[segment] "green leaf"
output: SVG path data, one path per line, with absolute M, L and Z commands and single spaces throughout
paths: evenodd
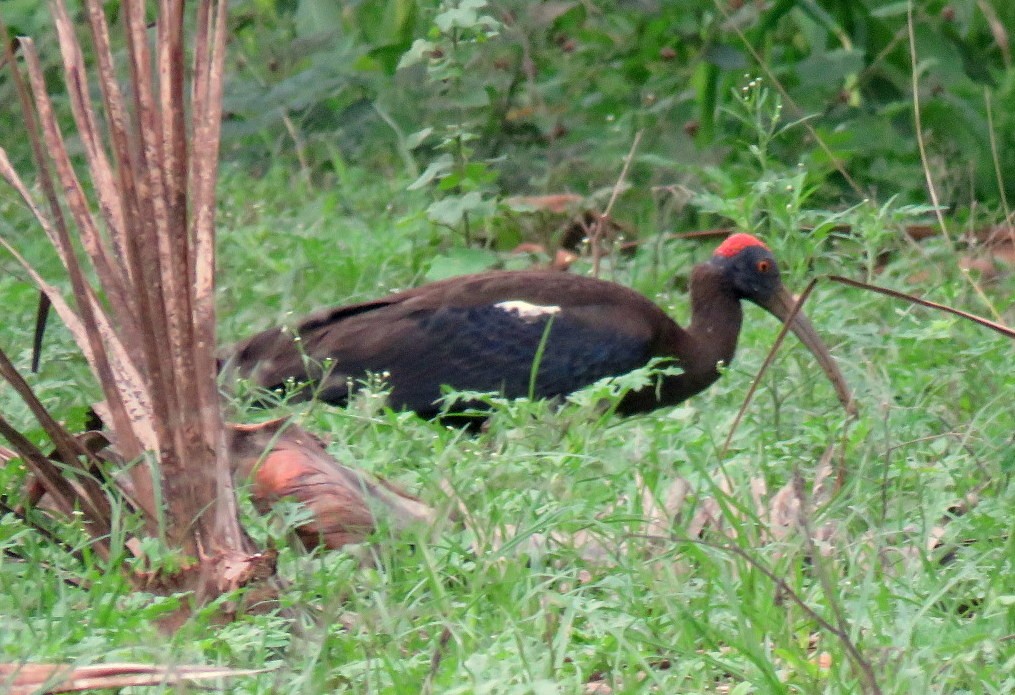
M 298 35 L 302 37 L 312 36 L 324 33 L 340 34 L 343 27 L 341 5 L 330 0 L 301 0 L 296 13 L 296 27 Z
M 410 150 L 417 149 L 434 131 L 434 127 L 427 127 L 406 136 L 405 141 L 405 147 Z
M 417 179 L 406 188 L 411 191 L 420 189 L 431 183 L 431 182 L 444 176 L 452 169 L 454 162 L 453 157 L 446 153 L 441 155 L 431 163 Z
M 401 69 L 412 66 L 425 61 L 435 48 L 435 43 L 424 39 L 416 39 L 407 51 L 403 54 L 396 68 Z
M 426 274 L 426 281 L 434 281 L 455 276 L 479 272 L 495 267 L 498 263 L 498 258 L 495 252 L 486 249 L 468 248 L 454 248 L 444 254 L 434 258 Z
M 703 58 L 713 64 L 725 70 L 731 71 L 742 70 L 746 68 L 749 64 L 743 52 L 727 44 L 716 44 L 708 47 L 703 54 Z
M 859 50 L 836 49 L 826 52 L 816 51 L 809 57 L 797 63 L 796 70 L 802 88 L 812 89 L 817 88 L 822 92 L 832 92 L 842 87 L 842 82 L 846 76 L 857 73 L 863 69 L 864 53 Z
M 436 16 L 434 22 L 442 32 L 447 33 L 456 28 L 471 28 L 475 26 L 478 18 L 478 14 L 474 9 L 465 7 L 459 7 L 447 10 L 441 13 Z
M 428 207 L 427 214 L 433 222 L 451 227 L 457 226 L 467 213 L 475 213 L 481 216 L 492 214 L 494 208 L 493 201 L 483 200 L 479 192 L 473 191 L 461 196 L 451 196 L 435 202 Z

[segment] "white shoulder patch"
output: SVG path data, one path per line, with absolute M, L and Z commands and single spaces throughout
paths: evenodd
M 513 314 L 525 321 L 530 322 L 537 320 L 541 317 L 550 316 L 560 313 L 561 307 L 554 305 L 538 305 L 520 300 L 511 300 L 497 303 L 496 307 L 506 312 Z

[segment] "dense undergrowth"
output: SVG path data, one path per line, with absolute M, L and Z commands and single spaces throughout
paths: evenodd
M 281 572 L 289 583 L 280 607 L 217 626 L 207 611 L 167 638 L 155 626 L 178 600 L 131 592 L 116 571 L 93 561 L 81 568 L 9 516 L 0 515 L 0 548 L 15 549 L 30 561 L 0 560 L 0 660 L 200 662 L 272 670 L 227 684 L 228 692 L 489 693 L 858 692 L 864 679 L 850 651 L 855 647 L 883 692 L 1011 692 L 1015 687 L 1015 488 L 1015 374 L 1011 341 L 963 320 L 824 281 L 805 310 L 840 362 L 860 404 L 859 418 L 849 423 L 807 352 L 788 339 L 726 450 L 723 441 L 779 327 L 762 311 L 749 307 L 737 359 L 716 385 L 681 406 L 626 419 L 602 415 L 596 386 L 559 408 L 540 402 L 497 403 L 489 429 L 474 435 L 382 409 L 379 394 L 364 393 L 346 409 L 314 405 L 280 409 L 323 438 L 338 459 L 393 479 L 445 512 L 446 522 L 405 538 L 382 532 L 368 550 L 307 553 L 287 532 L 304 514 L 292 504 L 246 522 L 258 541 L 278 548 Z M 224 344 L 323 306 L 361 299 L 458 272 L 530 262 L 505 250 L 532 232 L 500 205 L 505 193 L 578 190 L 603 207 L 637 129 L 647 131 L 614 216 L 641 242 L 631 254 L 606 257 L 601 273 L 653 297 L 679 321 L 686 322 L 688 270 L 711 254 L 715 242 L 667 236 L 700 225 L 734 224 L 763 235 L 778 254 L 791 289 L 827 272 L 867 280 L 1015 324 L 1015 275 L 1008 268 L 989 279 L 959 269 L 968 251 L 958 232 L 1004 215 L 997 189 L 985 197 L 940 141 L 939 157 L 959 207 L 946 219 L 953 233 L 910 242 L 901 226 L 933 217 L 924 190 L 915 139 L 901 145 L 897 160 L 878 150 L 889 136 L 850 152 L 877 204 L 852 197 L 801 124 L 791 125 L 766 82 L 698 66 L 698 95 L 625 109 L 618 77 L 593 69 L 592 48 L 641 26 L 655 57 L 670 39 L 620 12 L 591 18 L 560 14 L 530 48 L 546 63 L 560 33 L 580 37 L 555 78 L 529 86 L 550 100 L 561 82 L 581 78 L 600 97 L 547 148 L 520 139 L 505 106 L 496 127 L 473 117 L 500 113 L 486 103 L 469 112 L 470 85 L 416 66 L 418 84 L 448 84 L 450 92 L 408 128 L 406 103 L 375 100 L 404 138 L 396 147 L 366 105 L 388 67 L 357 76 L 351 102 L 344 82 L 299 114 L 295 132 L 271 117 L 234 135 L 219 194 L 219 333 Z M 66 332 L 53 325 L 34 386 L 52 410 L 78 430 L 97 391 Z M 772 494 L 799 474 L 809 487 L 830 443 L 844 474 L 842 490 L 805 515 L 818 545 L 795 532 L 773 541 L 759 482 Z M 22 367 L 29 361 L 35 293 L 7 259 L 0 259 L 1 340 Z M 359 53 L 354 34 L 343 49 L 393 68 L 414 38 L 443 41 L 426 12 L 411 17 L 411 31 Z M 239 38 L 252 71 L 262 64 L 256 37 L 293 17 L 258 14 L 240 2 Z M 0 222 L 34 260 L 45 258 L 37 233 L 5 191 L 0 198 Z M 718 516 L 735 534 L 711 533 L 709 546 L 684 537 L 705 497 L 719 498 Z M 651 62 L 639 73 L 632 47 L 618 40 L 611 65 L 643 84 L 678 79 Z M 693 488 L 672 529 L 646 526 L 680 475 Z M 708 108 L 718 149 L 698 149 L 683 124 Z M 864 137 L 864 113 L 818 129 L 841 145 Z M 766 37 L 796 31 L 820 45 L 812 15 L 796 9 Z M 492 70 L 496 57 L 478 50 L 490 40 L 462 46 L 461 64 Z M 37 436 L 27 412 L 7 390 L 0 390 L 3 413 Z M 929 2 L 916 13 L 925 31 L 946 31 L 941 8 Z M 0 489 L 10 496 L 24 479 L 21 468 L 0 467 Z M 826 50 L 807 71 L 849 64 L 850 55 Z M 731 40 L 732 28 L 711 16 L 701 34 Z M 421 134 L 423 150 L 406 146 L 407 133 L 448 126 L 445 134 Z M 304 44 L 317 80 L 329 55 Z M 240 405 L 234 416 L 245 421 L 279 415 Z M 506 127 L 512 135 L 496 153 L 481 148 Z M 308 64 L 281 61 L 280 84 Z M 993 171 L 989 146 L 975 157 L 975 169 Z M 556 126 L 536 109 L 532 133 Z M 889 91 L 877 66 L 864 79 Z M 449 158 L 428 181 L 424 172 L 445 153 Z M 733 57 L 718 42 L 711 65 Z M 719 470 L 732 481 L 724 491 L 713 483 Z M 979 26 L 963 14 L 969 44 Z M 666 66 L 695 57 L 664 54 Z M 303 142 L 302 162 L 285 141 Z M 868 21 L 898 21 L 888 9 Z M 968 89 L 968 75 L 945 75 Z M 313 3 L 297 3 L 305 23 Z M 665 543 L 643 537 L 673 531 Z M 902 69 L 891 50 L 888 73 Z M 591 271 L 583 257 L 572 272 Z

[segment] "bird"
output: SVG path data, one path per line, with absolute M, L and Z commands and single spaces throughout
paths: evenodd
M 593 277 L 547 270 L 490 271 L 440 280 L 373 300 L 317 311 L 288 328 L 279 326 L 256 334 L 228 349 L 220 363 L 222 370 L 264 389 L 291 393 L 291 400 L 317 399 L 342 406 L 370 375 L 382 375 L 389 390 L 388 403 L 394 410 L 411 410 L 426 418 L 453 416 L 483 405 L 477 400 L 442 401 L 446 391 L 493 392 L 508 397 L 562 398 L 603 378 L 624 375 L 658 358 L 675 362 L 676 370 L 668 370 L 649 386 L 628 391 L 615 407 L 618 414 L 629 415 L 677 404 L 711 386 L 734 357 L 743 318 L 741 300 L 755 303 L 786 323 L 812 353 L 849 411 L 852 407 L 852 394 L 833 357 L 802 311 L 789 320 L 796 301 L 782 283 L 776 258 L 763 242 L 748 233 L 736 233 L 723 240 L 709 260 L 693 267 L 690 276 L 690 324 L 684 329 L 647 297 L 623 285 Z M 292 393 L 293 384 L 306 386 Z

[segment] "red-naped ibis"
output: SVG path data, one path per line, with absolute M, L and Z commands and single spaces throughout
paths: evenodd
M 741 233 L 726 238 L 709 261 L 693 267 L 690 283 L 691 323 L 683 329 L 647 298 L 625 286 L 594 278 L 552 271 L 494 271 L 446 279 L 372 301 L 333 308 L 310 315 L 291 329 L 277 328 L 264 331 L 237 345 L 226 359 L 227 368 L 263 388 L 281 389 L 294 382 L 315 384 L 296 397 L 314 397 L 340 405 L 369 373 L 384 375 L 391 389 L 389 403 L 394 409 L 410 409 L 427 418 L 441 413 L 442 384 L 457 390 L 500 393 L 510 398 L 527 396 L 550 397 L 566 395 L 604 377 L 621 375 L 646 364 L 653 358 L 674 358 L 683 373 L 661 377 L 661 383 L 625 395 L 617 410 L 623 414 L 637 413 L 681 402 L 717 381 L 720 364 L 729 364 L 734 355 L 742 319 L 741 299 L 751 300 L 785 322 L 795 302 L 781 282 L 777 262 L 768 248 L 753 236 Z M 831 355 L 803 314 L 798 313 L 789 327 L 812 352 L 847 407 L 852 395 Z M 538 353 L 538 373 L 531 374 Z

